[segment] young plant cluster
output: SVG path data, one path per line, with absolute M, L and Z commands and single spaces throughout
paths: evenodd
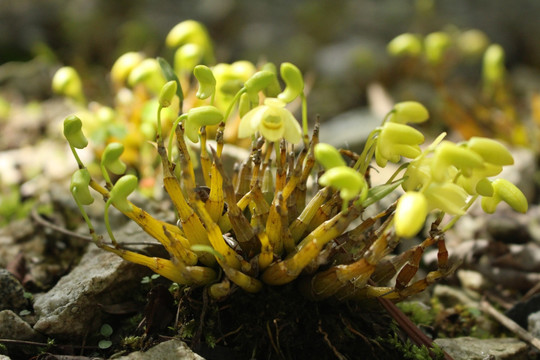
M 155 142 L 161 167 L 163 185 L 173 204 L 179 221 L 173 224 L 157 219 L 127 199 L 140 182 L 121 159 L 126 145 L 110 141 L 100 157 L 104 184 L 92 176 L 77 154 L 88 145 L 81 119 L 73 114 L 64 120 L 64 133 L 79 167 L 72 177 L 71 191 L 97 245 L 131 262 L 143 265 L 178 284 L 205 288 L 210 297 L 221 300 L 236 290 L 255 293 L 267 287 L 295 282 L 304 295 L 311 299 L 357 300 L 378 297 L 398 301 L 423 290 L 430 284 L 453 271 L 455 266 L 449 260 L 443 233 L 479 198 L 485 211 L 491 214 L 502 200 L 521 213 L 527 211 L 527 201 L 519 189 L 505 179 L 491 179 L 514 161 L 510 152 L 498 141 L 477 137 L 458 143 L 444 140 L 444 133 L 423 149 L 424 135 L 412 126 L 429 118 L 426 107 L 416 102 L 399 102 L 369 136 L 362 154 L 339 150 L 318 141 L 318 123 L 309 134 L 303 76 L 295 65 L 283 62 L 278 69 L 270 63 L 259 69 L 246 61 L 210 66 L 214 56 L 206 30 L 199 23 L 188 21 L 175 26 L 167 38 L 167 45 L 177 48 L 173 69 L 165 60 L 139 59 L 135 53 L 125 54 L 113 67 L 111 77 L 117 84 L 127 79 L 133 93 L 143 92 L 159 105 L 155 109 Z M 116 208 L 162 244 L 169 254 L 169 258 L 151 257 L 122 248 L 109 224 L 110 207 Z M 231 170 L 223 164 L 224 135 L 230 126 L 239 139 L 248 139 L 251 144 L 249 156 Z M 90 188 L 105 201 L 104 219 L 112 245 L 106 244 L 96 231 L 84 208 L 95 200 Z M 413 279 L 425 248 L 433 245 L 439 249 L 438 268 L 419 281 Z M 401 238 L 417 236 L 421 232 L 430 213 L 435 214 L 427 237 L 420 245 L 389 258 Z M 384 184 L 372 186 L 369 175 L 373 161 L 382 169 L 389 162 L 402 164 Z M 381 200 L 397 192 L 403 193 L 396 202 L 381 210 Z M 288 106 L 297 100 L 301 105 L 301 122 L 297 121 Z M 171 124 L 165 124 L 164 113 L 172 109 L 177 115 Z M 376 285 L 398 274 L 393 286 Z M 210 127 L 214 127 L 215 141 L 210 147 Z M 377 209 L 369 218 L 365 213 L 369 206 Z M 114 183 L 111 174 L 119 178 Z
M 454 130 L 460 133 L 465 138 L 482 135 L 502 139 L 511 143 L 530 146 L 534 141 L 517 111 L 519 107 L 512 91 L 505 65 L 505 51 L 500 44 L 492 43 L 484 33 L 476 29 L 461 31 L 453 26 L 443 31 L 437 31 L 423 36 L 419 34 L 407 33 L 400 34 L 389 42 L 387 48 L 389 54 L 399 59 L 403 70 L 410 77 L 423 80 L 432 88 L 437 96 L 438 117 Z M 479 78 L 479 83 L 471 83 L 469 79 L 459 76 L 459 72 L 472 70 L 466 68 L 471 68 L 479 74 L 468 78 Z M 464 83 L 469 83 L 467 88 L 462 87 Z

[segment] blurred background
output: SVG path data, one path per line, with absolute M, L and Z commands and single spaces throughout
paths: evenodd
M 313 88 L 310 97 L 310 113 L 319 114 L 323 120 L 340 112 L 366 104 L 366 84 L 376 81 L 389 85 L 395 81 L 394 60 L 386 53 L 386 43 L 403 32 L 412 32 L 424 35 L 434 31 L 463 31 L 474 28 L 482 31 L 490 41 L 501 44 L 506 52 L 506 62 L 510 71 L 526 67 L 528 76 L 537 79 L 540 66 L 540 23 L 536 20 L 540 11 L 540 2 L 535 0 L 519 0 L 511 2 L 503 0 L 359 0 L 322 0 L 318 1 L 298 0 L 255 1 L 247 0 L 113 0 L 0 0 L 0 91 L 9 98 L 19 97 L 25 101 L 46 99 L 51 96 L 50 79 L 60 65 L 71 65 L 80 72 L 90 98 L 102 100 L 108 98 L 106 74 L 116 58 L 126 51 L 145 51 L 148 56 L 172 56 L 164 47 L 164 39 L 169 30 L 180 21 L 190 19 L 203 21 L 215 42 L 218 61 L 227 62 L 244 59 L 256 62 L 265 60 L 274 62 L 291 61 L 313 77 Z M 468 76 L 479 78 L 479 63 L 464 70 Z

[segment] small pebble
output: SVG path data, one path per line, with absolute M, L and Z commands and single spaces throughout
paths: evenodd
M 27 304 L 27 300 L 24 296 L 25 291 L 23 287 L 19 281 L 8 270 L 4 269 L 0 269 L 0 310 L 12 310 L 16 312 L 24 308 Z
M 36 338 L 38 335 L 32 328 L 32 327 L 11 310 L 4 310 L 0 312 L 0 338 L 19 340 L 27 340 Z
M 528 316 L 527 321 L 528 319 L 528 331 L 534 336 L 538 338 L 540 338 L 540 311 L 539 311 L 532 313 Z
M 458 270 L 456 274 L 464 288 L 465 288 L 477 291 L 482 289 L 486 287 L 486 281 L 482 274 L 478 272 L 470 270 Z

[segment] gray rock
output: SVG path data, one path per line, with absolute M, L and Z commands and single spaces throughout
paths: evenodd
M 203 360 L 205 359 L 195 353 L 182 341 L 173 339 L 159 344 L 145 352 L 136 352 L 115 359 L 120 360 L 165 360 L 172 359 L 195 360 Z
M 339 147 L 349 149 L 356 151 L 361 151 L 362 147 L 371 131 L 381 124 L 381 120 L 374 115 L 367 109 L 357 109 L 339 115 L 321 124 L 320 135 L 320 141 L 327 143 L 339 148 Z
M 504 242 L 506 243 L 521 244 L 527 243 L 531 237 L 526 225 L 521 222 L 518 215 L 522 215 L 515 212 L 509 212 L 502 209 L 492 216 L 488 217 L 486 224 L 486 229 L 488 233 L 494 240 Z
M 17 311 L 23 309 L 27 305 L 27 301 L 24 295 L 24 289 L 18 280 L 8 270 L 4 269 L 0 269 L 0 310 L 13 310 Z
M 25 218 L 21 219 L 18 219 L 11 222 L 5 227 L 0 231 L 0 235 L 12 238 L 16 241 L 23 241 L 27 239 L 34 234 L 35 229 L 32 222 L 29 218 Z
M 525 244 L 511 244 L 507 247 L 508 251 L 497 257 L 494 265 L 532 273 L 536 272 L 536 273 L 540 272 L 540 244 L 533 242 L 529 242 Z
M 527 360 L 528 348 L 527 344 L 516 339 L 510 338 L 486 339 L 480 339 L 469 337 L 462 337 L 451 339 L 436 339 L 435 343 L 445 350 L 454 360 L 483 360 L 487 359 L 492 360 Z
M 21 340 L 27 340 L 34 339 L 39 336 L 32 328 L 30 325 L 20 318 L 17 314 L 10 310 L 4 310 L 0 312 L 0 338 L 8 339 Z
M 59 281 L 49 292 L 36 296 L 34 307 L 38 319 L 33 329 L 52 337 L 63 338 L 81 338 L 98 327 L 101 321 L 100 304 L 112 304 L 126 300 L 144 275 L 148 274 L 149 270 L 141 266 L 126 262 L 116 255 L 92 246 L 83 257 L 77 267 Z M 142 230 L 129 236 L 129 240 L 134 242 L 148 240 L 148 237 Z M 123 239 L 118 231 L 118 238 Z
M 0 355 L 0 360 L 11 360 L 11 358 L 7 356 L 3 355 Z

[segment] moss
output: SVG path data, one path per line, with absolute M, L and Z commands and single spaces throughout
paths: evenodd
M 420 346 L 415 345 L 408 339 L 402 341 L 398 335 L 396 328 L 396 331 L 388 337 L 383 339 L 379 339 L 381 343 L 390 348 L 393 349 L 401 354 L 401 359 L 420 360 L 444 360 L 444 352 L 438 345 L 434 343 L 432 348 L 428 348 L 424 345 Z
M 433 308 L 416 301 L 405 301 L 407 302 L 398 303 L 397 306 L 416 324 L 432 324 L 435 319 L 436 314 Z

